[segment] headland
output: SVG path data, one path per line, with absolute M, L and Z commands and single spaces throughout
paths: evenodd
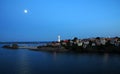
M 79 39 L 76 37 L 73 38 L 75 39 L 69 39 L 57 41 L 52 41 L 54 42 L 45 43 L 47 44 L 43 46 L 31 47 L 25 47 L 19 46 L 16 44 L 11 45 L 13 46 L 6 45 L 2 47 L 4 48 L 17 49 L 21 48 L 33 50 L 41 51 L 56 52 L 71 52 L 86 53 L 120 53 L 120 37 L 105 38 L 103 37 L 89 38 L 83 39 Z

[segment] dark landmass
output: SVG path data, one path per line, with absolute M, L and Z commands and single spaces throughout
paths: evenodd
M 44 49 L 48 48 L 46 49 L 50 48 L 48 49 L 55 48 L 53 49 L 60 48 L 62 51 L 63 48 L 69 51 L 66 52 L 70 52 L 83 53 L 120 53 L 120 38 L 119 37 L 107 38 L 102 38 L 98 37 L 94 38 L 82 39 L 78 39 L 76 36 L 74 39 L 70 40 L 71 39 L 66 40 L 62 40 L 59 42 L 54 42 L 47 44 L 44 48 Z M 42 50 L 40 49 L 44 47 L 42 46 L 43 47 L 39 46 L 38 46 L 38 50 Z
M 3 48 L 15 49 L 18 49 L 20 47 L 16 44 L 12 44 L 11 46 L 9 45 L 4 45 Z
M 100 38 L 100 37 L 85 39 L 78 39 L 76 36 L 74 39 L 70 40 L 71 39 L 66 40 L 62 40 L 59 42 L 56 41 L 47 43 L 45 46 L 29 47 L 21 47 L 16 44 L 11 45 L 13 46 L 6 45 L 2 47 L 5 48 L 11 48 L 15 49 L 20 48 L 24 48 L 37 51 L 41 51 L 56 52 L 69 52 L 84 53 L 120 53 L 120 39 L 119 37 L 107 38 Z

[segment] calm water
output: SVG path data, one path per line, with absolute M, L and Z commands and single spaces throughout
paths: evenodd
M 60 74 L 74 74 L 78 73 L 85 74 L 91 73 L 100 74 L 120 74 L 120 55 L 118 54 L 84 54 L 66 53 L 52 53 L 37 51 L 33 51 L 26 49 L 20 49 L 16 50 L 6 49 L 0 48 L 0 74 L 46 74 L 44 73 L 49 74 L 53 73 Z

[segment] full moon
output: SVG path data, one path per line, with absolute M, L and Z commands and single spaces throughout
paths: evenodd
M 24 13 L 28 13 L 28 10 L 24 10 Z

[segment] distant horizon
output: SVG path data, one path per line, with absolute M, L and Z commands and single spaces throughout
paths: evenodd
M 35 41 L 30 40 L 32 41 L 0 41 L 0 43 L 4 42 L 2 43 L 7 42 L 48 42 L 57 41 L 57 38 L 56 40 L 52 40 L 46 41 L 48 40 L 44 41 L 39 41 L 41 40 Z M 77 37 L 79 39 L 83 39 L 96 38 L 100 36 L 95 36 L 97 37 L 94 37 L 82 38 Z M 107 36 L 109 37 L 99 37 L 102 38 L 110 38 L 119 37 L 120 39 L 120 36 L 111 36 L 113 37 Z M 66 39 L 60 39 L 63 40 L 69 40 L 70 38 Z M 75 37 L 72 37 L 71 40 L 75 38 Z

